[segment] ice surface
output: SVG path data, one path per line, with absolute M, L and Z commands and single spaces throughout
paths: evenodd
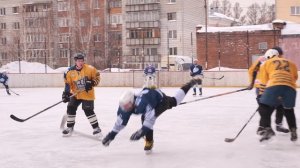
M 255 134 L 258 124 L 259 114 L 255 116 L 236 141 L 229 143 L 224 142 L 224 138 L 233 138 L 256 110 L 256 104 L 254 91 L 246 91 L 182 105 L 167 111 L 158 118 L 154 128 L 154 147 L 152 155 L 145 155 L 143 149 L 144 141 L 130 142 L 129 137 L 134 132 L 141 127 L 140 116 L 133 116 L 126 127 L 107 148 L 99 142 L 76 134 L 69 138 L 62 137 L 59 127 L 62 117 L 66 110 L 66 104 L 60 104 L 23 123 L 13 121 L 9 116 L 13 114 L 21 118 L 26 118 L 61 100 L 62 88 L 12 88 L 22 96 L 7 96 L 5 90 L 1 87 L 0 92 L 0 168 L 97 168 L 101 167 L 108 168 L 133 168 L 137 167 L 144 168 L 226 168 L 296 168 L 300 167 L 299 155 L 300 151 L 299 143 L 291 143 L 289 134 L 277 133 L 273 141 L 263 145 L 259 143 L 257 135 Z M 105 136 L 110 131 L 115 121 L 118 99 L 122 92 L 128 88 L 104 88 L 98 87 L 96 91 L 95 110 Z M 77 114 L 75 130 L 88 134 L 92 134 L 92 130 L 80 106 Z M 203 88 L 203 97 L 240 89 L 241 88 Z M 166 94 L 173 95 L 177 88 L 161 88 Z M 299 118 L 300 104 L 298 100 L 295 110 L 299 126 Z M 190 91 L 184 101 L 196 99 L 201 97 L 193 97 Z

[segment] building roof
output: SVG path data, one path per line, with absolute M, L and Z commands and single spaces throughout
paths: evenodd
M 214 13 L 209 14 L 209 18 L 212 19 L 216 18 L 221 19 L 229 20 L 233 21 L 237 21 L 238 20 L 232 17 L 229 17 L 223 14 L 216 12 L 212 12 Z
M 273 30 L 273 28 L 272 23 L 268 23 L 270 24 L 254 25 L 238 26 L 226 27 L 208 27 L 207 32 L 233 32 L 246 31 L 250 31 L 269 30 Z M 296 34 L 300 34 L 300 24 L 292 22 L 286 22 L 286 25 L 284 29 L 282 29 L 282 35 L 289 35 Z M 204 33 L 205 31 L 205 26 L 203 25 L 197 25 L 197 27 L 202 27 L 201 30 L 198 30 L 197 33 Z

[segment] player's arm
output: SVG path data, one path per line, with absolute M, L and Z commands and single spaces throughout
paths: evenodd
M 105 146 L 109 146 L 109 145 L 114 139 L 117 134 L 124 128 L 125 128 L 129 120 L 132 113 L 133 112 L 127 112 L 123 111 L 119 106 L 118 111 L 117 119 L 113 127 L 112 131 L 109 132 L 102 141 L 102 144 Z

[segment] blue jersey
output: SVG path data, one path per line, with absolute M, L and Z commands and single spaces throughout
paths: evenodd
M 6 84 L 8 80 L 8 76 L 6 74 L 0 73 L 0 83 Z
M 155 68 L 153 66 L 149 66 L 144 69 L 144 74 L 149 75 L 153 75 L 155 72 Z
M 197 64 L 194 64 L 190 66 L 190 73 L 191 71 L 190 75 L 193 77 L 197 75 L 202 75 L 202 70 L 203 72 L 202 66 Z
M 143 127 L 148 127 L 146 128 L 152 129 L 156 119 L 155 112 L 155 107 L 161 102 L 163 97 L 163 93 L 158 89 L 154 89 L 144 88 L 135 98 L 135 108 L 131 111 L 128 112 L 124 111 L 119 107 L 118 110 L 117 115 L 117 120 L 113 128 L 113 131 L 117 133 L 126 126 L 132 114 L 141 115 L 143 115 L 145 118 L 143 123 Z

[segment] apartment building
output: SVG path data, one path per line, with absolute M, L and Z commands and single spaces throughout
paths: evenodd
M 57 49 L 56 54 L 58 57 L 59 62 L 55 64 L 57 67 L 62 66 L 72 65 L 74 60 L 73 59 L 73 55 L 78 52 L 86 53 L 86 62 L 93 65 L 97 68 L 102 68 L 106 67 L 105 48 L 105 8 L 104 0 L 83 0 L 79 1 L 69 0 L 58 0 L 57 5 L 55 18 L 57 25 L 56 31 L 57 35 L 58 41 L 55 45 Z
M 123 23 L 123 37 L 122 41 L 123 53 L 123 58 L 122 62 L 124 68 L 132 68 L 143 69 L 148 64 L 152 64 L 159 68 L 170 68 L 171 64 L 167 61 L 170 55 L 188 56 L 192 57 L 196 55 L 195 34 L 195 28 L 198 23 L 204 23 L 204 1 L 192 0 L 124 0 L 122 5 L 123 7 L 123 15 L 126 19 Z
M 1 2 L 0 7 L 0 23 L 1 27 L 0 32 L 0 40 L 1 38 L 0 51 L 1 49 L 0 55 L 1 65 L 17 60 L 24 60 L 40 62 L 46 62 L 48 63 L 52 61 L 51 54 L 52 50 L 50 45 L 53 41 L 51 34 L 52 31 L 51 26 L 53 25 L 52 8 L 52 2 L 43 0 L 30 1 L 30 3 L 25 3 L 21 0 L 10 0 L 12 1 Z
M 298 0 L 275 0 L 276 18 L 277 19 L 286 20 L 284 21 L 289 21 L 297 23 L 300 23 L 300 1 Z

